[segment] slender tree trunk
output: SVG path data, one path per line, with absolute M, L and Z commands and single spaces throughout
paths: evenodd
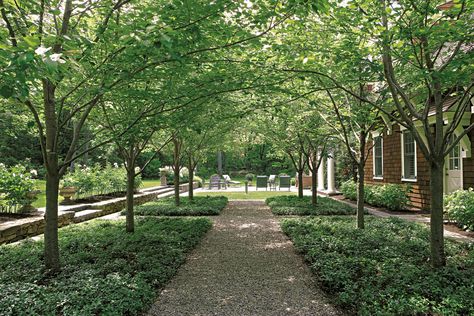
M 313 160 L 313 164 L 312 169 L 313 167 L 312 174 L 312 205 L 315 206 L 316 206 L 318 201 L 317 194 L 317 167 L 316 169 L 317 162 Z
M 174 189 L 175 205 L 178 206 L 180 205 L 180 152 L 180 144 L 179 140 L 175 137 L 173 139 L 174 148 L 174 152 L 173 156 L 174 160 L 173 162 L 174 166 L 173 170 L 174 172 Z
M 176 164 L 175 162 L 174 175 L 174 189 L 175 205 L 178 206 L 180 205 L 180 173 L 179 162 Z
M 135 167 L 133 162 L 129 161 L 127 163 L 127 182 L 126 203 L 127 207 L 126 216 L 126 231 L 132 233 L 134 232 L 134 193 L 135 171 Z
M 444 162 L 444 158 L 441 158 L 439 162 L 430 162 L 430 172 L 431 206 L 431 221 L 430 225 L 431 235 L 431 254 L 432 266 L 436 268 L 442 267 L 446 264 L 446 260 L 444 250 L 444 237 L 443 214 L 443 184 Z
M 189 200 L 192 201 L 193 201 L 194 195 L 193 180 L 194 176 L 194 169 L 191 153 L 188 161 L 189 179 L 188 192 Z
M 364 184 L 365 184 L 364 180 L 364 176 L 365 174 L 364 170 L 363 161 L 361 165 L 360 163 L 358 167 L 357 196 L 357 228 L 360 229 L 364 229 L 365 225 L 364 220 Z
M 46 202 L 45 221 L 44 246 L 45 268 L 52 273 L 60 271 L 58 232 L 58 201 L 59 181 L 60 177 L 59 172 L 57 148 L 56 144 L 57 124 L 57 119 L 55 105 L 55 87 L 49 80 L 43 80 L 44 111 L 46 132 L 45 138 L 46 150 L 44 158 L 47 171 L 46 182 Z
M 365 182 L 365 173 L 364 169 L 365 163 L 366 139 L 366 132 L 362 131 L 359 134 L 359 149 L 360 157 L 358 163 L 358 177 L 357 200 L 357 229 L 364 229 L 365 225 L 364 220 L 364 201 L 365 193 L 364 195 L 365 189 L 364 190 Z
M 304 170 L 298 170 L 298 196 L 299 198 L 303 198 L 303 174 Z
M 52 173 L 48 172 L 46 176 L 46 210 L 45 214 L 44 251 L 45 268 L 53 273 L 60 271 L 58 235 L 58 202 L 59 180 L 59 175 L 57 173 Z

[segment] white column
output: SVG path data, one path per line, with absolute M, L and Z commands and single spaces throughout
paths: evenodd
M 324 175 L 324 158 L 321 158 L 322 161 L 321 162 L 318 169 L 318 177 L 317 190 L 319 191 L 323 191 L 325 190 Z
M 333 155 L 332 153 L 328 156 L 327 161 L 327 193 L 330 194 L 336 193 L 335 184 L 335 168 Z

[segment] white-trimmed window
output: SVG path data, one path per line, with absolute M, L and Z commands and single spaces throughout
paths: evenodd
M 417 161 L 416 163 L 417 158 L 416 153 L 416 143 L 412 133 L 408 131 L 404 131 L 402 134 L 402 180 L 411 181 L 416 181 L 417 177 Z
M 383 177 L 383 140 L 382 136 L 377 136 L 373 138 L 374 145 L 373 148 L 373 178 L 376 179 L 382 179 Z

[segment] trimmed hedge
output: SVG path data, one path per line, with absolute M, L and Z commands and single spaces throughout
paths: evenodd
M 195 196 L 193 201 L 190 201 L 188 197 L 180 197 L 180 206 L 175 206 L 174 201 L 174 197 L 170 197 L 153 201 L 136 207 L 135 210 L 135 215 L 148 216 L 191 216 L 214 215 L 219 215 L 221 211 L 225 208 L 228 202 L 228 198 L 223 196 Z
M 356 209 L 354 207 L 327 197 L 318 197 L 318 203 L 315 207 L 311 203 L 311 197 L 305 195 L 302 199 L 297 196 L 276 196 L 274 197 L 270 197 L 266 199 L 266 203 L 271 209 L 273 214 L 278 215 L 351 215 L 356 213 Z
M 283 230 L 292 240 L 297 249 L 302 253 L 325 290 L 336 298 L 336 303 L 347 309 L 352 313 L 362 315 L 474 315 L 474 248 L 472 244 L 461 244 L 446 240 L 447 267 L 439 270 L 432 269 L 429 262 L 430 255 L 429 230 L 421 225 L 395 218 L 383 219 L 370 216 L 366 218 L 366 226 L 365 230 L 355 229 L 353 217 L 334 216 L 336 217 L 317 217 L 283 220 L 282 225 Z
M 446 196 L 444 200 L 445 208 L 444 208 L 446 219 L 455 221 L 461 228 L 469 230 L 474 231 L 474 191 L 471 187 L 469 190 L 458 190 Z
M 45 278 L 42 272 L 43 266 L 43 242 L 27 242 L 16 245 L 0 246 L 0 314 L 5 315 L 137 315 L 147 310 L 156 298 L 159 289 L 163 287 L 186 259 L 186 253 L 196 246 L 212 225 L 207 218 L 180 219 L 176 218 L 148 218 L 138 220 L 134 234 L 125 232 L 125 221 L 115 221 L 96 220 L 77 225 L 72 225 L 60 230 L 60 250 L 63 270 L 56 276 L 51 278 Z
M 384 207 L 391 211 L 404 210 L 409 206 L 410 202 L 408 195 L 410 191 L 410 187 L 405 185 L 393 184 L 374 185 L 366 184 L 364 187 L 364 201 L 367 203 L 375 206 Z M 352 200 L 357 200 L 357 183 L 351 180 L 349 180 L 341 184 L 340 190 L 345 197 Z

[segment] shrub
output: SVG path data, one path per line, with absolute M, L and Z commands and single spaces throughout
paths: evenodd
M 203 187 L 204 183 L 203 179 L 202 178 L 198 176 L 194 176 L 193 179 L 193 181 L 198 182 L 198 187 L 201 188 Z
M 410 189 L 408 186 L 396 184 L 385 184 L 381 185 L 364 185 L 364 201 L 369 204 L 376 206 L 383 207 L 393 211 L 406 209 L 410 202 L 408 195 Z M 341 185 L 340 189 L 343 195 L 347 198 L 353 200 L 357 200 L 357 184 L 351 180 L 348 180 Z
M 347 180 L 341 184 L 340 189 L 341 192 L 344 196 L 345 197 L 351 200 L 356 200 L 357 198 L 357 185 L 354 181 L 350 180 Z
M 96 195 L 112 194 L 125 192 L 127 188 L 127 172 L 125 167 L 119 167 L 117 163 L 113 165 L 107 164 L 104 169 L 98 164 L 91 167 L 78 165 L 74 172 L 66 174 L 61 181 L 61 186 L 72 186 L 76 188 L 76 198 L 87 198 Z M 136 190 L 141 186 L 142 180 L 140 175 L 135 177 L 134 189 Z
M 252 182 L 254 180 L 255 176 L 253 173 L 248 173 L 245 175 L 245 179 L 250 182 Z
M 327 197 L 318 197 L 318 203 L 315 207 L 311 203 L 311 197 L 307 196 L 300 198 L 297 196 L 274 196 L 266 199 L 266 203 L 271 209 L 273 214 L 278 215 L 351 215 L 356 213 L 356 209 L 354 207 Z
M 0 212 L 19 212 L 22 206 L 30 204 L 35 199 L 29 197 L 28 193 L 34 190 L 34 186 L 35 182 L 32 178 L 32 174 L 26 170 L 25 166 L 18 165 L 8 168 L 3 164 L 0 164 Z
M 27 242 L 17 245 L 5 245 L 0 247 L 0 310 L 2 315 L 135 315 L 144 313 L 156 298 L 157 291 L 165 285 L 185 260 L 187 252 L 194 248 L 212 225 L 208 219 L 202 218 L 185 219 L 159 218 L 148 218 L 137 221 L 135 234 L 125 232 L 123 220 L 115 221 L 95 220 L 61 229 L 59 246 L 63 265 L 60 273 L 52 278 L 45 278 L 43 274 L 43 242 Z
M 474 191 L 471 187 L 469 190 L 458 190 L 446 196 L 444 200 L 445 207 L 444 209 L 446 217 L 450 220 L 454 220 L 458 225 L 464 229 L 474 230 Z
M 174 181 L 175 177 L 174 178 L 174 173 L 167 173 L 166 176 L 167 180 L 167 184 L 170 185 L 174 185 Z M 182 175 L 184 176 L 180 176 L 179 181 L 180 184 L 187 183 L 189 182 L 189 176 L 187 175 Z
M 304 256 L 324 290 L 336 298 L 336 303 L 347 309 L 349 314 L 370 315 L 474 315 L 474 310 L 474 251 L 472 245 L 446 240 L 447 267 L 437 270 L 430 267 L 430 245 L 429 230 L 424 226 L 394 218 L 385 219 L 367 216 L 365 230 L 355 229 L 353 217 L 336 216 L 331 218 L 323 217 L 314 217 L 302 219 L 287 219 L 282 222 L 283 231 L 292 239 L 295 246 Z
M 221 196 L 195 196 L 192 202 L 188 197 L 182 197 L 180 200 L 180 206 L 176 206 L 174 203 L 174 197 L 169 197 L 146 203 L 135 208 L 135 214 L 145 216 L 191 216 L 214 215 L 219 215 L 222 210 L 227 205 L 228 201 L 227 197 Z

